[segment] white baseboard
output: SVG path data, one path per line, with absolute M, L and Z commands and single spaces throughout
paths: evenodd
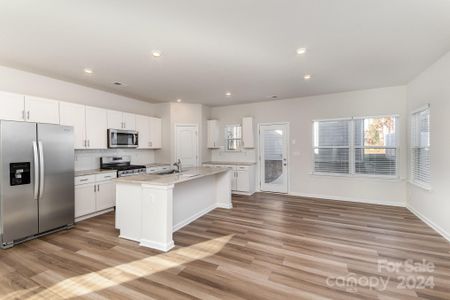
M 162 243 L 158 243 L 156 242 L 143 239 L 141 239 L 139 245 L 141 246 L 150 248 L 155 249 L 166 252 L 173 248 L 175 246 L 173 240 L 170 242 L 166 244 Z
M 107 213 L 115 210 L 113 209 L 115 208 L 110 208 L 101 211 L 95 212 L 90 214 L 75 218 L 75 222 L 79 222 L 96 216 Z
M 244 192 L 232 191 L 232 194 L 239 195 L 250 196 L 254 194 L 254 192 Z
M 448 241 L 450 242 L 450 233 L 445 230 L 436 224 L 426 217 L 421 213 L 408 204 L 406 207 L 409 210 L 420 219 L 434 230 L 440 234 L 442 236 Z
M 309 194 L 293 192 L 289 192 L 288 195 L 308 198 L 312 198 L 324 200 L 346 201 L 360 203 L 377 204 L 382 205 L 395 206 L 402 207 L 406 207 L 406 203 L 402 202 L 376 200 L 346 197 L 338 196 L 323 195 L 317 194 Z
M 210 206 L 193 215 L 187 219 L 184 220 L 173 226 L 173 232 L 177 231 L 178 230 L 192 222 L 211 211 L 218 207 L 218 205 L 216 204 L 214 204 Z
M 219 208 L 229 209 L 233 208 L 232 203 L 218 203 L 216 207 Z

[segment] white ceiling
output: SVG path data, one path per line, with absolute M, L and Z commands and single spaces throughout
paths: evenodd
M 0 0 L 0 64 L 26 70 L 149 101 L 174 101 L 180 97 L 186 102 L 220 105 L 268 100 L 274 95 L 285 98 L 404 84 L 450 49 L 450 0 L 191 0 L 75 0 Z M 298 47 L 306 47 L 308 51 L 303 57 L 295 54 Z M 162 56 L 157 59 L 150 54 L 153 49 L 161 50 Z M 83 74 L 85 66 L 94 69 L 94 75 Z M 313 77 L 310 81 L 303 81 L 304 73 L 311 73 Z M 118 87 L 113 85 L 114 80 L 124 82 L 126 86 Z M 231 97 L 224 96 L 227 91 L 232 93 Z

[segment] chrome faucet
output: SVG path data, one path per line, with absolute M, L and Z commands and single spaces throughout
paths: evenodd
M 177 168 L 176 172 L 181 173 L 182 171 L 182 163 L 180 159 L 178 159 L 177 162 L 176 161 L 173 165 L 177 167 Z

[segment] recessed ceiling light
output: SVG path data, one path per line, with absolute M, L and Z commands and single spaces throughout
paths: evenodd
M 180 98 L 176 100 L 177 103 L 181 103 L 182 102 L 182 98 L 181 100 Z
M 231 92 L 226 92 L 225 96 L 226 95 L 228 97 L 232 96 L 231 95 Z
M 310 74 L 305 74 L 304 76 L 304 80 L 310 80 L 312 77 L 312 75 Z
M 93 74 L 93 70 L 89 68 L 85 68 L 84 71 L 86 74 Z
M 297 54 L 301 55 L 306 53 L 306 48 L 301 48 L 297 49 Z
M 153 50 L 152 53 L 153 57 L 160 57 L 161 55 L 161 51 L 157 50 Z
M 121 82 L 115 81 L 117 82 L 113 82 L 114 85 L 121 86 L 124 84 Z
M 276 95 L 271 96 L 272 99 L 277 99 L 279 97 Z

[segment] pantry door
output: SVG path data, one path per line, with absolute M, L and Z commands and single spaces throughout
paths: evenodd
M 195 167 L 198 166 L 198 126 L 195 124 L 176 124 L 176 136 L 175 140 L 176 156 L 175 158 L 178 162 L 178 158 L 182 163 L 182 167 L 185 168 Z

